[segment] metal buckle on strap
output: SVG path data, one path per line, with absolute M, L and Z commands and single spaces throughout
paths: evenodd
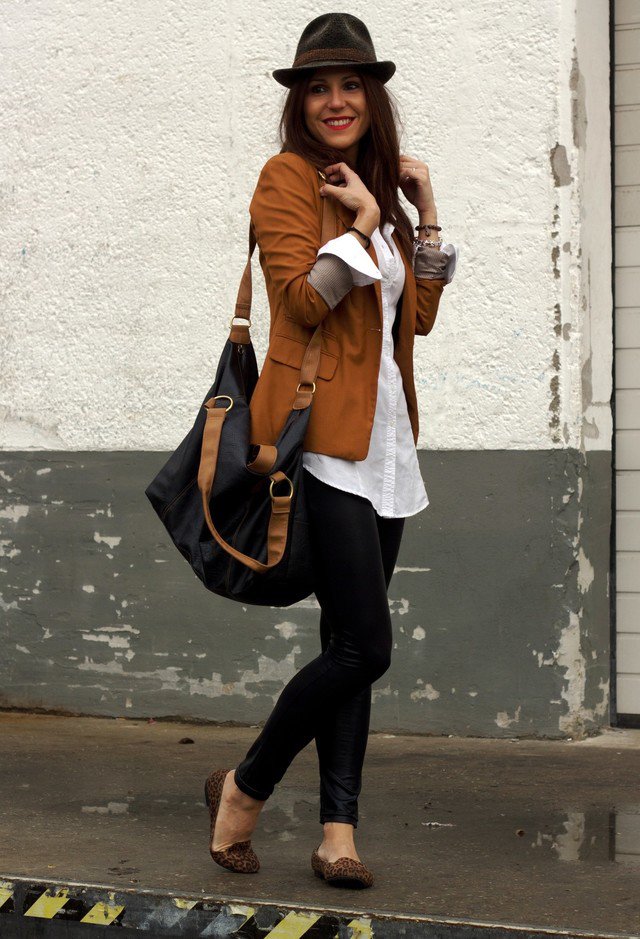
M 280 483 L 281 482 L 288 482 L 290 486 L 290 491 L 287 497 L 289 500 L 292 498 L 293 492 L 294 487 L 292 482 L 289 478 L 285 476 L 283 480 L 272 480 L 270 486 L 270 494 L 271 498 L 274 498 L 273 487 L 276 482 Z
M 231 318 L 230 323 L 230 327 L 234 327 L 234 320 L 237 319 L 241 319 L 246 320 L 248 327 L 250 327 L 251 323 L 250 316 L 246 316 L 238 315 L 234 314 Z
M 313 385 L 311 393 L 313 394 L 315 392 L 316 388 L 316 383 L 314 382 L 308 383 L 310 382 L 299 382 L 297 388 L 296 387 L 296 392 L 297 394 L 300 390 L 301 385 L 305 384 L 309 384 Z
M 233 405 L 234 401 L 229 395 L 222 394 L 213 397 L 208 400 L 207 405 L 211 402 L 215 402 L 220 398 L 225 398 L 231 402 L 229 406 L 224 411 L 229 411 Z M 215 403 L 211 405 L 215 409 Z

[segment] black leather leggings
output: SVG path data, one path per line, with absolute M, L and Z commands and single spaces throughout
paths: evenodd
M 322 653 L 299 670 L 284 688 L 262 730 L 235 771 L 235 782 L 242 791 L 260 800 L 268 798 L 298 752 L 315 738 L 320 770 L 320 823 L 331 821 L 349 822 L 357 828 L 359 795 L 370 720 L 371 684 L 389 668 L 393 641 L 387 591 L 396 562 L 404 526 L 404 518 L 382 518 L 368 500 L 324 483 L 304 468 L 304 483 L 309 512 L 311 542 L 318 578 L 315 594 L 321 607 L 320 628 Z

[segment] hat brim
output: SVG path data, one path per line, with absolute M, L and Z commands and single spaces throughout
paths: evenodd
M 396 64 L 389 60 L 369 63 L 329 60 L 315 62 L 311 64 L 297 67 L 277 69 L 272 72 L 273 78 L 279 83 L 288 88 L 292 87 L 299 81 L 312 74 L 315 70 L 324 66 L 339 66 L 365 70 L 385 83 L 393 76 L 396 70 Z

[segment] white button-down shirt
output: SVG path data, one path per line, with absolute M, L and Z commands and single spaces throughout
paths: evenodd
M 356 286 L 371 284 L 375 280 L 381 280 L 382 308 L 383 312 L 382 347 L 375 408 L 369 450 L 365 459 L 354 461 L 303 450 L 303 466 L 324 482 L 368 499 L 381 517 L 405 517 L 418 513 L 430 503 L 421 474 L 399 368 L 393 356 L 394 349 L 392 331 L 398 304 L 405 282 L 405 268 L 398 249 L 391 236 L 395 226 L 388 221 L 381 230 L 377 227 L 371 237 L 378 261 L 378 267 L 353 234 L 346 233 L 329 241 L 319 249 L 318 255 L 327 252 L 338 255 L 350 266 Z M 442 247 L 451 256 L 444 276 L 448 283 L 452 278 L 458 251 L 450 244 Z

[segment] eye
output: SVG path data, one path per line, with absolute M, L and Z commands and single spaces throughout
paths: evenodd
M 351 81 L 346 83 L 345 88 L 349 89 L 350 88 L 357 89 L 361 87 L 359 81 Z M 323 84 L 311 85 L 310 89 L 311 93 L 315 94 L 318 90 L 327 87 Z

